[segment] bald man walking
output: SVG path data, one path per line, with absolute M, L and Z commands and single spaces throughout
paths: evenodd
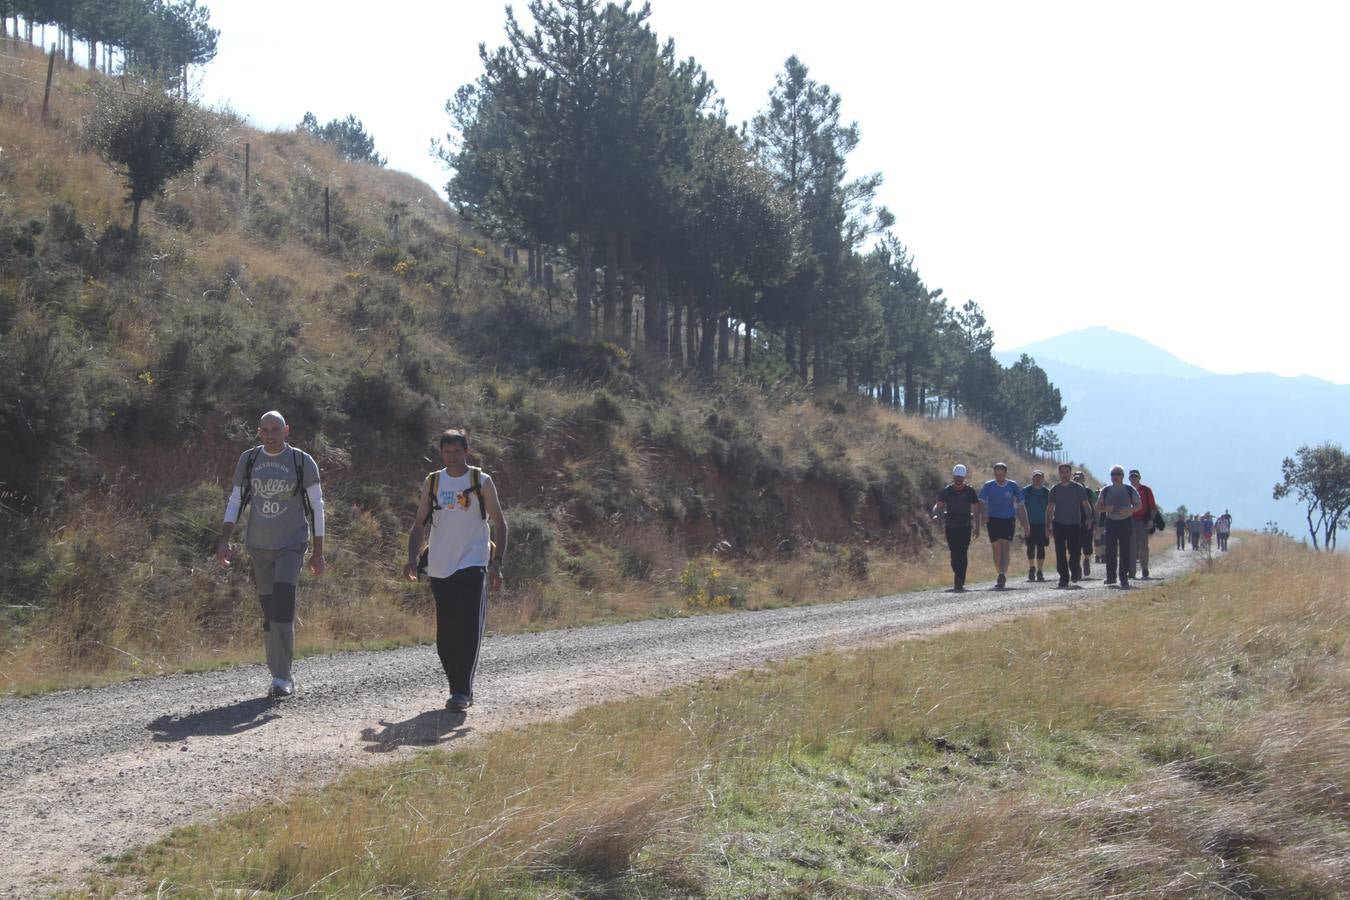
M 242 509 L 250 509 L 245 541 L 252 564 L 262 612 L 266 659 L 272 678 L 267 696 L 279 699 L 291 696 L 295 690 L 291 670 L 294 648 L 294 626 L 297 585 L 311 531 L 314 545 L 309 562 L 310 572 L 317 577 L 326 569 L 323 555 L 324 507 L 317 463 L 312 456 L 286 443 L 290 429 L 281 413 L 274 410 L 263 414 L 256 433 L 261 444 L 242 453 L 237 462 L 216 556 L 218 566 L 230 566 L 230 538 Z

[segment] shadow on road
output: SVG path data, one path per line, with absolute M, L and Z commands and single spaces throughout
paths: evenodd
M 275 702 L 267 698 L 252 698 L 228 705 L 189 714 L 185 716 L 169 715 L 161 716 L 148 724 L 147 729 L 153 732 L 153 740 L 157 742 L 171 742 L 184 740 L 193 736 L 227 736 L 244 732 L 263 725 L 278 717 Z
M 392 723 L 381 721 L 378 728 L 368 727 L 362 730 L 361 739 L 368 744 L 363 748 L 366 752 L 377 753 L 390 752 L 402 746 L 429 746 L 452 741 L 467 735 L 473 729 L 463 726 L 466 719 L 465 713 L 441 709 L 433 709 L 419 714 L 407 720 Z

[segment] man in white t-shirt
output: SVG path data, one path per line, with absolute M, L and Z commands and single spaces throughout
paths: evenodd
M 501 563 L 507 546 L 507 525 L 492 477 L 467 463 L 469 448 L 465 431 L 451 428 L 439 436 L 440 454 L 445 468 L 429 474 L 421 485 L 419 507 L 409 537 L 405 578 L 416 581 L 425 526 L 430 526 L 426 568 L 437 610 L 437 651 L 449 683 L 450 697 L 445 706 L 456 712 L 464 712 L 473 702 L 473 686 L 485 624 L 488 590 L 501 590 Z

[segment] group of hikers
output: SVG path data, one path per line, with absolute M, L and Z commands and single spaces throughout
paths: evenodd
M 473 686 L 485 624 L 488 591 L 502 588 L 501 566 L 507 543 L 507 525 L 492 477 L 468 464 L 469 443 L 465 431 L 451 428 L 438 437 L 442 468 L 429 474 L 419 486 L 420 502 L 408 539 L 408 555 L 402 576 L 413 581 L 425 570 L 436 605 L 437 651 L 449 685 L 447 709 L 461 713 L 473 704 Z M 311 533 L 314 539 L 308 566 L 315 578 L 323 574 L 324 505 L 317 464 L 311 455 L 286 443 L 290 429 L 280 411 L 264 413 L 256 431 L 260 444 L 241 453 L 236 465 L 215 560 L 221 568 L 230 566 L 230 537 L 244 507 L 250 509 L 245 541 L 261 606 L 266 661 L 272 677 L 267 696 L 278 699 L 292 696 L 295 689 L 292 670 L 297 585 Z
M 1047 487 L 1044 472 L 1037 469 L 1026 486 L 1008 479 L 1008 464 L 999 461 L 993 468 L 994 476 L 977 491 L 966 482 L 968 469 L 959 463 L 952 470 L 952 482 L 945 486 L 931 510 L 934 519 L 943 519 L 956 592 L 964 592 L 971 540 L 979 538 L 982 526 L 989 536 L 997 575 L 995 590 L 1005 590 L 1016 526 L 1021 525 L 1028 560 L 1027 582 L 1044 582 L 1045 549 L 1053 537 L 1059 588 L 1068 588 L 1089 575 L 1095 538 L 1099 533 L 1106 570 L 1104 583 L 1127 589 L 1137 573 L 1149 580 L 1149 536 L 1166 524 L 1151 488 L 1142 483 L 1139 469 L 1126 470 L 1117 464 L 1110 469 L 1110 483 L 1098 490 L 1088 487 L 1084 473 L 1065 463 L 1058 467 L 1058 482 Z
M 1232 521 L 1232 515 L 1227 510 L 1216 518 L 1208 510 L 1202 515 L 1177 516 L 1175 521 L 1176 549 L 1185 550 L 1188 537 L 1191 551 L 1209 550 L 1214 543 L 1221 552 L 1227 552 Z
M 1110 468 L 1110 483 L 1098 490 L 1087 486 L 1084 473 L 1065 463 L 1058 467 L 1058 483 L 1047 485 L 1044 473 L 1037 469 L 1026 486 L 1008 479 L 1008 465 L 1000 461 L 978 491 L 966 483 L 967 467 L 957 464 L 932 509 L 933 518 L 943 517 L 956 592 L 964 592 L 970 544 L 986 529 L 997 571 L 996 590 L 1005 590 L 1017 525 L 1025 538 L 1028 582 L 1044 582 L 1045 549 L 1053 539 L 1059 588 L 1069 588 L 1089 575 L 1096 538 L 1106 569 L 1105 584 L 1129 588 L 1137 573 L 1149 580 L 1149 536 L 1165 526 L 1153 492 L 1136 469 Z M 403 577 L 414 581 L 425 571 L 436 606 L 437 651 L 449 685 L 448 709 L 463 713 L 473 704 L 473 688 L 486 619 L 488 591 L 501 590 L 501 563 L 507 546 L 507 525 L 494 481 L 479 468 L 468 465 L 469 443 L 465 430 L 449 429 L 439 436 L 440 467 L 419 484 L 419 504 L 409 535 Z M 295 693 L 292 671 L 297 584 L 313 536 L 308 568 L 316 578 L 324 573 L 324 505 L 318 465 L 311 455 L 286 443 L 291 431 L 280 411 L 263 414 L 257 429 L 259 445 L 242 452 L 236 463 L 215 560 L 221 568 L 230 566 L 230 537 L 244 508 L 250 509 L 245 541 L 260 602 L 266 661 L 272 678 L 267 695 L 280 700 Z M 1194 550 L 1217 534 L 1219 550 L 1226 550 L 1232 517 L 1226 512 L 1221 516 L 1176 517 L 1177 548 L 1183 550 L 1188 535 Z

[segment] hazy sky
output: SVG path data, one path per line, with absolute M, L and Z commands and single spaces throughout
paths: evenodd
M 862 142 L 850 170 L 885 174 L 881 197 L 897 216 L 895 232 L 909 247 L 926 282 L 957 302 L 973 298 L 984 307 L 1002 349 L 1089 325 L 1106 325 L 1137 334 L 1191 362 L 1217 372 L 1270 371 L 1350 383 L 1350 273 L 1342 260 L 1350 254 L 1350 52 L 1350 4 L 1338 2 L 1033 2 L 768 2 L 764 0 L 653 0 L 653 27 L 705 67 L 738 122 L 758 112 L 786 56 L 795 53 L 842 97 L 845 115 L 861 124 Z M 428 153 L 429 141 L 446 131 L 445 99 L 481 72 L 476 45 L 503 43 L 504 3 L 458 0 L 389 0 L 377 7 L 319 0 L 213 0 L 212 21 L 222 31 L 218 58 L 206 69 L 202 91 L 207 102 L 227 102 L 262 128 L 291 127 L 310 109 L 323 121 L 352 113 L 362 120 L 391 165 L 442 186 L 448 175 Z

